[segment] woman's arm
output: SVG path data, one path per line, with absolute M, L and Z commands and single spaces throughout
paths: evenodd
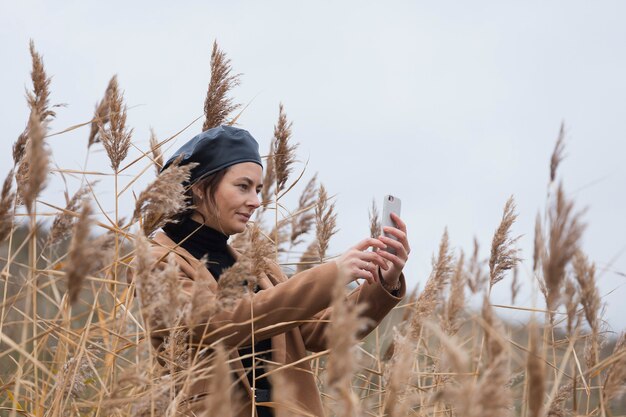
M 190 329 L 193 343 L 199 345 L 210 345 L 219 341 L 230 347 L 246 345 L 251 344 L 251 336 L 253 327 L 256 342 L 284 332 L 301 324 L 329 306 L 331 301 L 331 289 L 337 278 L 337 266 L 333 261 L 302 272 L 276 286 L 240 298 L 233 307 L 215 312 L 209 307 L 206 312 L 192 312 L 191 317 L 195 315 L 193 323 L 189 322 L 189 317 L 185 317 L 182 324 Z M 175 257 L 180 270 L 179 281 L 183 296 L 183 303 L 190 307 L 192 296 L 209 303 L 216 302 L 216 293 L 207 285 L 196 285 L 192 278 L 195 272 L 183 258 L 177 255 Z M 153 269 L 163 268 L 166 263 L 164 253 L 168 249 L 155 247 L 153 253 L 157 259 L 163 259 Z M 156 329 L 152 326 L 152 335 L 163 339 L 168 333 L 168 329 Z
M 403 274 L 400 278 L 401 286 L 396 297 L 391 294 L 378 283 L 370 285 L 365 282 L 351 292 L 347 297 L 347 302 L 366 305 L 361 316 L 369 318 L 365 327 L 358 333 L 357 338 L 361 339 L 368 335 L 371 331 L 377 327 L 384 318 L 404 297 L 406 290 L 406 284 Z M 307 350 L 315 352 L 324 350 L 328 348 L 325 331 L 328 324 L 332 318 L 332 307 L 329 307 L 314 316 L 315 322 L 311 322 L 300 325 L 300 330 Z

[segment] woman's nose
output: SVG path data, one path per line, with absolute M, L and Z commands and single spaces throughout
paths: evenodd
M 248 204 L 255 209 L 257 209 L 260 205 L 261 204 L 260 202 L 259 195 L 255 193 L 254 193 L 252 197 L 250 199 Z

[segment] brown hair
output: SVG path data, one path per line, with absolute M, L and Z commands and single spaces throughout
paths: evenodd
M 199 204 L 204 204 L 204 206 L 210 214 L 217 216 L 217 207 L 215 199 L 215 191 L 229 169 L 231 167 L 228 167 L 200 179 L 194 183 L 186 187 L 186 195 L 187 205 L 186 209 L 180 212 L 175 218 L 178 221 L 188 218 L 192 215 Z M 198 201 L 192 191 L 192 187 L 199 187 L 204 194 L 208 194 L 208 199 Z M 203 218 L 206 222 L 202 213 L 199 213 Z

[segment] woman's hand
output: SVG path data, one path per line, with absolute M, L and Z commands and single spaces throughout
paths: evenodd
M 381 240 L 373 238 L 367 238 L 358 243 L 358 244 L 344 253 L 335 260 L 339 271 L 339 277 L 347 283 L 355 280 L 358 278 L 364 278 L 370 284 L 374 283 L 379 281 L 378 270 L 379 267 L 384 270 L 388 268 L 386 260 L 380 255 L 387 246 Z M 371 247 L 375 248 L 377 251 L 366 251 Z
M 391 218 L 397 227 L 385 227 L 383 231 L 396 237 L 398 240 L 382 235 L 378 239 L 395 251 L 395 255 L 383 250 L 378 249 L 377 253 L 386 260 L 387 268 L 382 268 L 382 278 L 387 287 L 393 288 L 397 286 L 398 280 L 407 260 L 410 252 L 410 248 L 408 242 L 406 224 L 395 213 L 391 213 Z

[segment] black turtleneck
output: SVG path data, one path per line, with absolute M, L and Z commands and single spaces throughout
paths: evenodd
M 232 266 L 236 262 L 228 247 L 228 236 L 212 228 L 197 222 L 189 217 L 186 217 L 177 223 L 169 223 L 163 227 L 164 232 L 177 244 L 186 250 L 197 259 L 201 259 L 206 256 L 206 266 L 217 281 L 224 270 Z M 256 359 L 271 360 L 271 339 L 267 339 L 255 344 L 254 348 Z M 252 357 L 242 358 L 242 364 L 247 371 L 247 375 L 250 385 L 253 386 L 252 365 Z M 256 380 L 256 388 L 271 391 L 271 385 L 267 377 Z M 258 416 L 271 416 L 271 409 L 263 407 L 258 407 Z M 252 350 L 250 346 L 239 349 L 240 356 L 252 355 Z M 262 363 L 257 365 L 255 372 L 257 376 L 266 372 Z M 255 292 L 261 290 L 256 285 Z M 246 285 L 244 280 L 241 285 Z
M 162 228 L 170 238 L 186 250 L 197 259 L 201 259 L 206 256 L 207 258 L 207 267 L 216 280 L 218 280 L 223 270 L 233 265 L 235 260 L 228 249 L 228 236 L 210 227 L 199 223 L 188 217 L 177 223 L 169 223 Z

